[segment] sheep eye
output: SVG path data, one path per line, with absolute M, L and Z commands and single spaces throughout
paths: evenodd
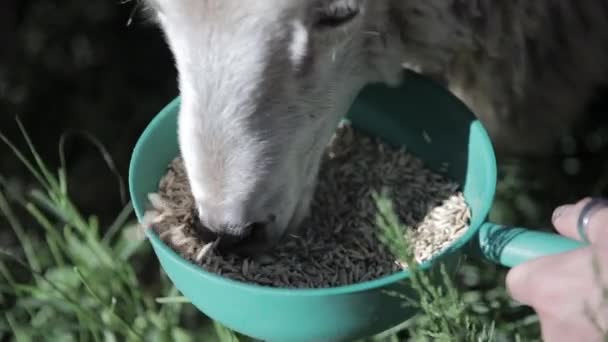
M 360 12 L 357 2 L 359 1 L 345 0 L 336 0 L 338 1 L 333 1 L 321 8 L 316 25 L 318 29 L 331 28 L 335 28 L 346 24 L 354 19 Z

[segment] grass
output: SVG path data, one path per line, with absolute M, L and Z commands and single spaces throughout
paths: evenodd
M 110 227 L 101 228 L 95 216 L 84 217 L 70 200 L 64 164 L 55 173 L 51 172 L 38 155 L 22 125 L 18 123 L 34 159 L 28 159 L 4 135 L 0 137 L 37 179 L 40 187 L 25 194 L 11 192 L 10 184 L 0 176 L 0 212 L 18 239 L 19 248 L 0 250 L 0 305 L 3 313 L 0 319 L 0 337 L 13 335 L 17 341 L 178 341 L 193 341 L 209 333 L 209 329 L 184 329 L 179 321 L 188 304 L 176 302 L 164 304 L 158 302 L 154 294 L 145 291 L 146 286 L 139 281 L 134 260 L 138 252 L 149 253 L 141 241 L 132 237 L 137 222 L 128 221 L 132 208 L 128 204 Z M 24 209 L 37 223 L 37 229 L 28 231 L 21 225 L 13 208 L 13 202 Z M 171 297 L 179 294 L 165 276 L 159 275 L 160 287 L 156 292 Z M 216 326 L 217 333 L 226 335 L 225 329 Z
M 410 273 L 411 285 L 419 298 L 415 301 L 408 298 L 401 298 L 422 313 L 408 326 L 408 340 L 417 342 L 428 341 L 436 341 L 440 342 L 457 341 L 477 342 L 486 341 L 519 341 L 523 336 L 514 330 L 522 330 L 525 324 L 524 320 L 517 322 L 511 322 L 512 327 L 502 324 L 497 326 L 497 322 L 488 314 L 488 310 L 474 310 L 475 306 L 485 305 L 479 296 L 470 295 L 474 293 L 460 292 L 444 264 L 438 265 L 440 282 L 433 282 L 434 276 L 419 269 L 414 257 L 411 230 L 401 224 L 393 208 L 393 203 L 385 193 L 376 196 L 376 200 L 379 211 L 377 217 L 377 224 L 383 233 L 381 236 L 382 242 L 386 244 L 397 257 L 406 264 Z
M 0 133 L 0 137 L 38 181 L 38 187 L 26 192 L 14 191 L 10 183 L 0 175 L 0 212 L 18 240 L 18 247 L 0 249 L 0 340 L 33 341 L 224 341 L 252 341 L 207 319 L 182 297 L 156 265 L 152 266 L 143 261 L 151 255 L 150 247 L 134 236 L 138 225 L 132 218 L 132 208 L 128 204 L 111 225 L 102 228 L 95 216 L 85 217 L 70 199 L 64 158 L 60 146 L 61 166 L 53 173 L 37 153 L 21 123 L 17 121 L 32 157 L 28 158 Z M 385 193 L 376 197 L 379 211 L 377 223 L 384 233 L 383 240 L 411 270 L 411 286 L 417 291 L 418 299 L 395 298 L 418 309 L 420 314 L 392 330 L 366 340 L 382 342 L 405 341 L 421 342 L 426 341 L 538 341 L 540 336 L 537 318 L 530 309 L 516 305 L 508 296 L 504 288 L 504 269 L 482 261 L 464 260 L 455 274 L 449 274 L 444 266 L 440 268 L 441 283 L 433 282 L 430 276 L 416 267 L 408 239 L 392 208 L 392 203 Z M 15 207 L 22 208 L 37 224 L 27 229 L 20 223 Z M 142 273 L 150 273 L 150 267 L 159 271 L 152 283 L 143 281 Z
M 485 326 L 479 317 L 471 316 L 467 311 L 467 304 L 462 298 L 455 287 L 444 264 L 439 266 L 443 282 L 440 286 L 434 286 L 428 276 L 417 267 L 411 242 L 413 230 L 408 227 L 403 227 L 394 211 L 393 203 L 385 194 L 375 196 L 379 212 L 377 219 L 377 225 L 383 230 L 382 242 L 389 246 L 393 254 L 406 264 L 410 273 L 411 286 L 417 292 L 419 299 L 415 301 L 408 298 L 402 298 L 406 303 L 426 314 L 418 319 L 416 329 L 409 329 L 414 341 L 452 341 L 456 340 L 471 341 L 492 341 L 494 333 L 493 323 Z

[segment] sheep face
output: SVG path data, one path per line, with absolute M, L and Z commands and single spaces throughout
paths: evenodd
M 376 81 L 396 83 L 401 66 L 394 47 L 398 34 L 391 33 L 388 19 L 388 0 L 275 0 L 253 1 L 231 0 L 148 0 L 173 54 L 178 72 L 181 101 L 178 123 L 179 144 L 202 226 L 226 241 L 239 242 L 234 248 L 246 252 L 264 250 L 274 245 L 288 232 L 296 229 L 308 212 L 323 150 L 337 125 L 364 84 Z

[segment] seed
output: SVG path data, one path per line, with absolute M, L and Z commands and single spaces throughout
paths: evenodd
M 148 199 L 151 205 L 156 209 L 160 211 L 161 211 L 168 208 L 165 202 L 159 194 L 155 193 L 151 193 L 149 194 L 148 195 Z
M 212 242 L 204 245 L 200 250 L 195 259 L 199 264 L 211 251 L 215 246 L 216 244 L 216 242 Z
M 422 161 L 403 147 L 398 148 L 369 137 L 348 125 L 342 125 L 336 132 L 325 152 L 319 173 L 317 187 L 309 215 L 299 230 L 274 249 L 255 259 L 250 259 L 236 255 L 216 253 L 215 247 L 218 241 L 202 241 L 193 227 L 193 209 L 195 205 L 181 157 L 173 159 L 159 185 L 158 191 L 148 196 L 152 209 L 145 213 L 142 225 L 149 226 L 159 234 L 162 240 L 188 260 L 192 260 L 206 270 L 230 279 L 272 287 L 293 288 L 318 288 L 351 284 L 386 276 L 408 267 L 398 259 L 379 240 L 379 229 L 375 226 L 377 211 L 372 194 L 388 186 L 397 216 L 402 224 L 413 229 L 414 256 L 418 263 L 426 260 L 447 247 L 468 229 L 471 214 L 459 184 L 441 173 L 428 170 Z M 447 170 L 447 163 L 440 169 Z

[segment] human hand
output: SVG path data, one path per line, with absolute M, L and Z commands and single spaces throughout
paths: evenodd
M 550 342 L 566 342 L 579 341 L 583 342 L 608 341 L 608 258 L 608 201 L 598 202 L 589 213 L 585 232 L 590 244 L 589 246 L 568 252 L 539 258 L 519 265 L 511 269 L 507 274 L 506 285 L 511 297 L 515 300 L 533 308 L 539 317 L 543 341 Z M 576 203 L 562 206 L 554 210 L 552 222 L 559 233 L 572 239 L 583 240 L 576 226 L 583 209 L 592 199 L 584 198 Z M 597 261 L 600 274 L 594 270 L 593 261 Z

